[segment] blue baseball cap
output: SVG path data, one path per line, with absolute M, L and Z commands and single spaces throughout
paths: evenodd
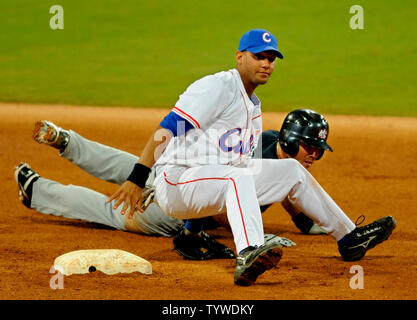
M 277 45 L 277 41 L 275 37 L 271 33 L 266 30 L 262 29 L 253 29 L 245 33 L 242 37 L 241 37 L 238 50 L 240 51 L 244 51 L 246 50 L 254 54 L 266 51 L 273 51 L 278 58 L 283 59 L 282 53 L 278 50 Z

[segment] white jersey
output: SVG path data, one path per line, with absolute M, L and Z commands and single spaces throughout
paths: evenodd
M 188 131 L 186 135 L 180 135 L 172 139 L 156 165 L 167 165 L 195 166 L 211 164 L 234 165 L 244 162 L 256 147 L 260 135 L 262 131 L 261 103 L 255 94 L 248 97 L 239 73 L 235 68 L 201 78 L 190 85 L 180 97 L 172 111 L 190 122 L 195 128 Z

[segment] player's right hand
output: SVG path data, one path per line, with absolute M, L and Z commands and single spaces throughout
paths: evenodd
M 114 194 L 108 198 L 107 202 L 109 203 L 114 200 L 117 200 L 112 208 L 116 210 L 122 203 L 123 205 L 120 214 L 124 215 L 128 209 L 128 217 L 133 219 L 134 212 L 137 210 L 143 211 L 139 208 L 142 201 L 142 191 L 144 190 L 132 182 L 127 180 L 128 181 L 124 182 Z

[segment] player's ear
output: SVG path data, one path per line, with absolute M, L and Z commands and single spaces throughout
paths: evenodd
M 299 142 L 297 138 L 291 135 L 291 133 L 284 129 L 280 131 L 280 137 L 279 142 L 282 150 L 291 157 L 293 158 L 297 156 L 299 149 Z
M 238 65 L 242 63 L 242 59 L 244 55 L 245 54 L 241 51 L 237 50 L 235 54 L 236 60 Z

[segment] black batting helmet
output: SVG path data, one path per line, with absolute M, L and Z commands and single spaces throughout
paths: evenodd
M 315 159 L 317 160 L 321 158 L 325 150 L 333 151 L 326 141 L 329 133 L 329 125 L 322 115 L 312 110 L 306 109 L 298 109 L 289 113 L 286 117 L 281 128 L 279 136 L 279 142 L 283 151 L 292 157 L 296 156 L 299 150 L 299 143 L 300 141 L 309 146 L 321 150 L 321 154 Z

